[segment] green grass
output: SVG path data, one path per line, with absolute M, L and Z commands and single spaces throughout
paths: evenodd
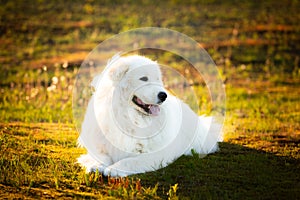
M 84 149 L 78 149 L 76 143 L 77 133 L 72 125 L 54 124 L 45 123 L 41 124 L 21 123 L 0 124 L 0 145 L 1 149 L 0 168 L 1 172 L 0 179 L 1 197 L 12 198 L 18 198 L 24 196 L 31 198 L 101 198 L 109 197 L 124 198 L 136 198 L 140 199 L 147 198 L 159 198 L 157 195 L 157 187 L 144 187 L 139 178 L 115 179 L 104 177 L 98 173 L 87 174 L 74 162 L 80 154 L 84 153 Z
M 23 1 L 1 1 L 0 14 L 0 153 L 0 198 L 12 198 L 115 199 L 154 199 L 299 199 L 300 189 L 300 103 L 299 92 L 300 78 L 299 53 L 300 49 L 299 2 L 294 0 L 276 1 L 229 1 L 223 2 L 215 0 L 203 1 L 192 0 L 188 3 L 175 0 L 154 3 L 150 1 L 124 3 L 120 1 L 52 1 L 48 2 L 41 0 L 30 3 Z M 84 150 L 76 147 L 77 133 L 72 115 L 72 94 L 75 78 L 81 62 L 98 43 L 119 32 L 145 26 L 156 26 L 170 28 L 186 34 L 202 44 L 217 64 L 226 86 L 226 118 L 224 126 L 225 140 L 220 145 L 220 151 L 200 159 L 196 156 L 183 156 L 169 166 L 154 172 L 132 176 L 127 179 L 111 179 L 96 173 L 87 175 L 76 163 L 76 159 Z M 157 51 L 153 55 L 185 74 L 187 64 L 177 57 L 168 53 Z M 203 81 L 199 78 L 194 80 L 200 85 L 195 87 L 196 92 L 202 96 L 200 103 L 200 113 L 208 113 L 211 109 Z M 145 54 L 152 50 L 143 50 Z M 189 76 L 194 77 L 191 70 Z
M 85 151 L 76 147 L 76 141 L 77 133 L 72 125 L 46 124 L 10 123 L 0 125 L 0 143 L 1 155 L 0 166 L 1 172 L 0 177 L 1 197 L 15 198 L 25 196 L 32 198 L 42 197 L 47 198 L 106 198 L 110 197 L 126 198 L 134 195 L 140 198 L 166 198 L 171 196 L 174 186 L 178 183 L 178 189 L 175 194 L 182 198 L 206 199 L 210 198 L 241 199 L 252 199 L 258 197 L 266 199 L 272 199 L 279 196 L 288 199 L 297 197 L 299 193 L 299 154 L 299 148 L 288 144 L 294 144 L 297 140 L 289 139 L 283 148 L 278 144 L 269 145 L 269 149 L 259 149 L 265 146 L 257 143 L 264 140 L 256 137 L 234 139 L 221 143 L 219 152 L 200 159 L 197 155 L 191 156 L 184 156 L 166 168 L 157 171 L 135 176 L 121 180 L 113 180 L 96 173 L 87 175 L 75 162 L 76 157 Z M 291 153 L 290 149 L 297 150 L 296 155 L 284 155 L 286 151 Z M 252 143 L 256 143 L 255 148 L 245 147 Z

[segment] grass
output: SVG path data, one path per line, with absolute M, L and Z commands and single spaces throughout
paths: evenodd
M 1 1 L 0 42 L 0 171 L 0 198 L 10 198 L 115 199 L 245 199 L 299 199 L 300 149 L 300 106 L 299 91 L 300 79 L 299 56 L 300 45 L 299 12 L 299 1 L 290 0 L 280 1 L 233 1 L 220 2 L 215 0 L 182 2 L 176 0 L 153 3 L 149 1 L 124 3 L 120 1 L 90 1 L 57 1 L 37 1 L 30 4 L 24 1 Z M 82 60 L 98 43 L 117 33 L 142 26 L 157 26 L 171 28 L 186 34 L 198 41 L 207 50 L 219 67 L 220 73 L 226 85 L 226 118 L 224 126 L 225 141 L 220 144 L 220 151 L 200 159 L 196 156 L 183 156 L 169 166 L 154 172 L 132 176 L 126 179 L 111 179 L 96 172 L 88 175 L 75 163 L 77 157 L 85 151 L 76 147 L 77 132 L 72 117 L 72 93 L 75 78 Z M 185 63 L 171 54 L 156 51 L 161 59 L 181 72 L 186 73 Z M 201 79 L 197 79 L 196 92 L 203 95 L 200 102 L 200 112 L 206 113 L 209 108 L 206 89 Z
M 159 198 L 156 193 L 158 187 L 143 187 L 140 179 L 136 178 L 115 179 L 104 177 L 98 173 L 86 174 L 74 161 L 80 154 L 84 153 L 84 149 L 78 149 L 76 143 L 77 133 L 72 125 L 45 123 L 39 124 L 23 123 L 19 123 L 0 124 L 0 131 L 1 135 L 0 139 L 1 155 L 0 166 L 1 172 L 0 179 L 1 197 L 10 198 L 18 198 L 26 196 L 29 198 L 101 198 L 109 197 L 126 198 L 136 198 L 140 199 L 147 198 L 155 199 Z
M 265 199 L 272 199 L 279 196 L 286 199 L 296 198 L 299 193 L 299 153 L 299 147 L 295 146 L 297 138 L 289 138 L 281 141 L 286 145 L 277 144 L 271 137 L 268 145 L 263 144 L 264 139 L 253 137 L 241 137 L 237 139 L 231 139 L 221 144 L 219 152 L 201 159 L 197 155 L 191 156 L 184 156 L 166 168 L 157 171 L 131 177 L 127 179 L 115 180 L 104 177 L 97 173 L 86 175 L 74 161 L 84 150 L 76 148 L 76 141 L 77 133 L 72 125 L 61 125 L 50 123 L 32 124 L 20 123 L 1 124 L 0 128 L 1 138 L 0 142 L 1 152 L 1 167 L 0 184 L 2 197 L 15 198 L 26 196 L 30 198 L 85 198 L 104 198 L 113 197 L 124 198 L 136 196 L 141 199 L 146 198 L 167 198 L 179 194 L 180 199 L 189 198 L 201 199 L 216 198 L 238 199 L 242 198 L 251 199 L 261 196 Z M 175 183 L 179 189 L 174 192 Z M 291 150 L 295 150 L 294 154 L 289 155 Z M 249 148 L 249 144 L 256 145 Z

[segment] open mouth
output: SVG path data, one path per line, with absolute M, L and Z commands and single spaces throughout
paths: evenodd
M 137 105 L 139 111 L 143 111 L 141 112 L 148 115 L 152 115 L 156 116 L 160 113 L 160 109 L 158 105 L 152 104 L 148 104 L 144 103 L 141 99 L 136 96 L 133 96 L 132 100 L 135 105 Z

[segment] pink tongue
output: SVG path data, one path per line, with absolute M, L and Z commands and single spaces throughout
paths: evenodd
M 145 105 L 141 99 L 137 98 L 137 103 L 141 105 Z
M 152 115 L 156 116 L 160 113 L 160 109 L 159 106 L 155 105 L 151 105 L 150 107 L 150 111 Z

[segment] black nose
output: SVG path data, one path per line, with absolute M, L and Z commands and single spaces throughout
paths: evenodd
M 166 100 L 167 96 L 168 95 L 164 92 L 159 92 L 158 95 L 158 99 L 162 102 L 164 102 Z

